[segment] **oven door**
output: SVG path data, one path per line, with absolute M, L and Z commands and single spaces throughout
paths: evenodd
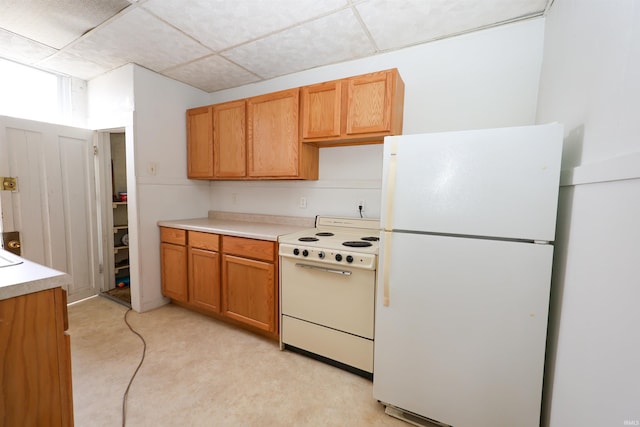
M 283 316 L 287 316 L 368 339 L 374 340 L 374 320 L 376 271 L 345 265 L 341 266 L 282 256 L 281 261 L 281 311 Z

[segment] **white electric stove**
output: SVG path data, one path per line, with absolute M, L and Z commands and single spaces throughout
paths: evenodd
M 281 318 L 280 327 L 281 348 L 296 351 L 321 360 L 368 378 L 372 378 L 373 368 L 374 314 L 379 228 L 379 219 L 327 217 L 316 217 L 316 228 L 279 237 Z

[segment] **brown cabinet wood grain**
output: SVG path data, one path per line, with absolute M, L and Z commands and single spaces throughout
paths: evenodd
M 160 226 L 161 251 L 162 293 L 178 304 L 255 331 L 274 339 L 278 338 L 277 242 L 194 231 L 188 231 Z
M 213 137 L 214 177 L 219 178 L 240 178 L 247 176 L 246 167 L 247 160 L 246 155 L 246 100 L 240 100 L 216 105 L 212 106 L 213 116 Z
M 193 179 L 214 179 L 213 130 L 212 110 L 211 106 L 206 106 L 187 110 L 186 116 L 187 124 L 187 177 Z
M 262 177 L 293 179 L 317 179 L 318 169 L 317 147 L 307 147 L 300 141 L 299 128 L 299 88 L 287 90 L 249 98 L 247 102 L 247 115 L 248 119 L 247 134 L 248 168 L 248 175 L 255 178 Z
M 0 396 L 0 421 L 7 426 L 73 426 L 73 413 L 70 340 L 69 335 L 65 334 L 66 302 L 65 291 L 61 288 L 53 288 L 0 301 L 0 380 L 2 384 L 2 392 Z
M 218 313 L 220 312 L 220 254 L 217 252 L 190 247 L 188 248 L 189 257 L 189 302 L 198 307 Z
M 309 86 L 301 88 L 302 124 L 302 135 L 303 141 L 316 143 L 321 146 L 327 146 L 369 143 L 382 143 L 384 136 L 401 134 L 403 122 L 404 84 L 396 68 L 392 69 Z
M 341 132 L 342 90 L 342 81 L 333 81 L 304 87 L 301 88 L 301 108 L 304 113 L 302 117 L 303 139 L 340 137 Z
M 222 309 L 224 315 L 235 320 L 268 332 L 275 332 L 275 322 L 276 316 L 274 308 L 276 303 L 274 263 L 271 263 L 223 254 L 222 263 Z
M 222 262 L 222 309 L 224 315 L 237 321 L 270 333 L 277 337 L 277 315 L 278 311 L 277 288 L 277 265 L 276 260 L 277 246 L 275 242 L 229 236 L 222 236 L 223 257 Z
M 217 313 L 220 313 L 220 271 L 219 234 L 192 231 L 188 231 L 188 300 L 190 304 L 203 309 Z
M 162 291 L 163 295 L 174 300 L 184 302 L 188 302 L 188 260 L 187 247 L 183 245 L 179 245 L 165 242 L 161 242 L 161 263 Z

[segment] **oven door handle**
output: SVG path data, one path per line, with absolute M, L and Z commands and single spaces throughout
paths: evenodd
M 352 272 L 343 270 L 327 268 L 325 267 L 321 267 L 312 265 L 297 263 L 294 265 L 297 267 L 311 269 L 318 270 L 323 272 L 327 272 L 337 274 L 349 276 L 353 273 Z

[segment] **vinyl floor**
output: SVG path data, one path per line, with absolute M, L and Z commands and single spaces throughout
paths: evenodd
M 289 351 L 280 351 L 278 343 L 210 318 L 170 304 L 146 313 L 128 312 L 127 318 L 132 327 L 144 337 L 147 347 L 144 361 L 129 390 L 126 408 L 126 426 L 355 426 L 388 426 L 406 427 L 410 425 L 384 414 L 383 406 L 372 398 L 372 382 L 353 374 Z M 96 297 L 69 306 L 69 316 L 71 340 L 75 426 L 121 426 L 123 395 L 143 353 L 142 340 L 128 329 L 123 319 L 128 308 L 106 298 Z

